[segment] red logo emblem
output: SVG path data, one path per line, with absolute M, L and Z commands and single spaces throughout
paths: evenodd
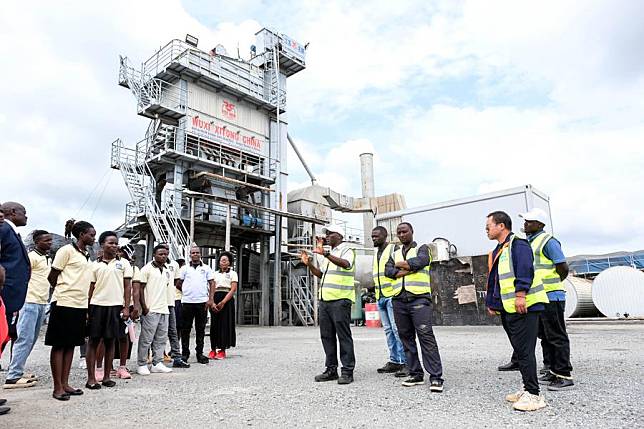
M 233 103 L 226 100 L 223 100 L 222 107 L 222 114 L 225 118 L 230 119 L 236 119 L 236 109 L 234 104 Z

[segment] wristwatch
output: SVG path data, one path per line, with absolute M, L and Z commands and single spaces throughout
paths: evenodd
M 324 257 L 328 257 L 330 255 L 330 251 L 326 250 L 325 250 L 323 254 Z

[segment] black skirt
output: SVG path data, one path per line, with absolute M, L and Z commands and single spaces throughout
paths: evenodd
M 225 304 L 223 309 L 219 312 L 210 311 L 211 317 L 210 334 L 211 350 L 220 349 L 227 349 L 236 346 L 235 315 L 235 301 L 232 299 Z M 217 304 L 227 295 L 227 291 L 217 291 L 214 296 L 214 300 Z
M 45 337 L 45 345 L 59 347 L 67 347 L 80 346 L 85 344 L 86 331 L 87 325 L 87 309 L 61 306 L 57 306 L 57 302 L 51 302 L 49 321 Z
M 88 336 L 93 339 L 116 339 L 124 337 L 126 325 L 121 316 L 122 306 L 111 306 L 89 305 L 88 332 Z

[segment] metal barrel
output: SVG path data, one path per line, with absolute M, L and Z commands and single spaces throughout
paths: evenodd
M 566 318 L 581 317 L 594 317 L 600 315 L 592 299 L 592 282 L 588 280 L 578 277 L 570 276 L 563 282 L 566 290 L 566 304 L 564 314 Z

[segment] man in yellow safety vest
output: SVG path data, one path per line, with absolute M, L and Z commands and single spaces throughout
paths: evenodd
M 386 264 L 393 252 L 395 245 L 387 241 L 388 235 L 387 229 L 381 226 L 377 226 L 371 231 L 371 236 L 375 249 L 372 272 L 377 302 L 380 318 L 386 337 L 389 354 L 389 361 L 382 367 L 377 369 L 377 373 L 394 373 L 398 377 L 405 377 L 409 374 L 406 368 L 406 360 L 402 343 L 400 339 L 394 317 L 392 297 L 393 295 L 393 280 L 385 275 L 385 270 Z
M 355 365 L 355 358 L 353 342 L 350 326 L 351 322 L 351 307 L 355 299 L 354 275 L 355 271 L 355 252 L 343 240 L 344 232 L 336 226 L 329 226 L 322 229 L 331 250 L 324 250 L 324 239 L 319 238 L 313 252 L 324 257 L 319 267 L 315 267 L 312 256 L 305 252 L 301 252 L 301 261 L 307 266 L 311 273 L 320 279 L 318 299 L 318 319 L 322 343 L 326 357 L 326 370 L 321 374 L 315 376 L 315 381 L 320 382 L 336 380 L 338 384 L 349 384 L 353 382 L 353 373 Z M 337 369 L 338 365 L 337 346 L 338 341 L 340 346 L 340 359 L 342 363 L 341 376 L 338 377 Z
M 489 239 L 497 241 L 498 245 L 489 255 L 489 263 L 488 288 L 486 298 L 486 305 L 489 314 L 493 316 L 500 313 L 503 326 L 516 353 L 523 382 L 523 388 L 517 392 L 506 396 L 506 400 L 513 403 L 513 408 L 522 411 L 535 411 L 546 406 L 544 397 L 540 395 L 535 354 L 539 316 L 548 300 L 543 284 L 534 277 L 532 249 L 526 240 L 516 237 L 512 232 L 512 221 L 507 213 L 499 211 L 488 214 L 486 225 L 486 232 Z
M 424 374 L 418 356 L 416 341 L 417 335 L 421 348 L 424 368 L 430 375 L 430 392 L 443 392 L 442 365 L 438 347 L 432 328 L 432 301 L 430 279 L 430 265 L 431 259 L 427 245 L 418 245 L 413 239 L 413 228 L 411 224 L 404 222 L 397 226 L 397 236 L 402 245 L 396 247 L 385 267 L 385 275 L 393 280 L 392 290 L 394 315 L 399 335 L 404 347 L 410 377 L 403 381 L 402 385 L 408 387 L 424 384 Z
M 544 367 L 548 371 L 538 380 L 543 384 L 547 384 L 547 389 L 552 391 L 569 390 L 575 386 L 571 375 L 572 367 L 570 360 L 570 344 L 566 329 L 564 313 L 566 294 L 563 281 L 568 277 L 569 269 L 559 241 L 543 230 L 550 219 L 544 210 L 535 208 L 528 212 L 519 214 L 520 218 L 524 219 L 524 230 L 533 250 L 535 274 L 543 284 L 548 296 L 549 302 L 539 317 L 539 331 L 538 336 L 541 340 L 544 363 Z

